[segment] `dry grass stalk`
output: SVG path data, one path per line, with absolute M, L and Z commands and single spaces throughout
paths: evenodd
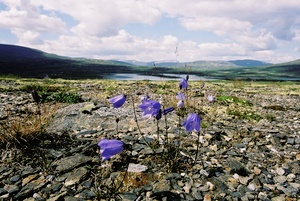
M 44 104 L 40 106 L 40 111 L 35 108 L 26 108 L 26 114 L 17 114 L 13 116 L 11 114 L 7 114 L 8 118 L 0 122 L 0 144 L 12 143 L 16 142 L 31 140 L 36 138 L 43 133 L 43 129 L 50 123 L 56 111 L 60 108 L 61 104 Z

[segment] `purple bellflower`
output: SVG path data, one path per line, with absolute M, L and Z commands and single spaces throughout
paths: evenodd
M 207 98 L 210 103 L 214 102 L 214 96 L 212 95 L 208 95 L 208 97 Z
M 150 118 L 155 116 L 158 115 L 159 112 L 161 108 L 161 104 L 159 102 L 152 100 L 146 100 L 144 101 L 143 102 L 143 103 L 139 105 L 139 107 L 143 112 L 143 117 Z
M 182 78 L 179 84 L 179 88 L 182 89 L 187 89 L 188 87 L 188 83 L 186 79 L 184 78 Z
M 162 114 L 165 115 L 171 112 L 175 109 L 174 107 L 170 107 L 168 108 L 167 108 L 163 110 L 162 109 Z
M 176 99 L 181 100 L 185 100 L 186 97 L 185 96 L 182 92 L 178 92 L 177 96 L 176 94 Z
M 119 153 L 123 151 L 124 147 L 123 148 L 124 143 L 122 141 L 118 140 L 113 140 L 103 139 L 98 142 L 98 146 L 100 147 L 100 151 L 102 159 L 102 161 L 104 161 Z
M 119 108 L 120 107 L 125 103 L 126 99 L 126 95 L 120 94 L 122 95 L 119 95 L 109 99 L 109 101 L 112 105 L 113 103 L 113 107 L 115 108 Z
M 156 114 L 156 118 L 157 120 L 161 119 L 162 115 L 165 115 L 171 112 L 175 109 L 174 107 L 171 107 L 167 108 L 163 110 L 160 109 L 157 115 Z
M 181 99 L 177 104 L 177 105 L 179 108 L 183 107 L 184 103 L 183 99 L 182 101 Z
M 176 94 L 176 99 L 180 100 L 179 101 L 177 104 L 177 106 L 181 108 L 184 104 L 184 101 L 186 97 L 185 96 L 182 92 L 178 92 L 177 96 Z
M 200 131 L 200 118 L 197 114 L 193 113 L 191 113 L 187 118 L 183 124 L 183 125 L 186 129 L 187 132 L 195 131 L 198 132 Z

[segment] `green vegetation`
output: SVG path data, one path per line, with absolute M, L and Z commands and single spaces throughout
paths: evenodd
M 244 100 L 240 98 L 234 96 L 222 95 L 217 97 L 217 102 L 223 105 L 228 105 L 232 103 L 243 106 L 252 106 L 252 102 L 251 104 L 248 100 Z
M 228 114 L 233 116 L 239 119 L 253 120 L 258 121 L 262 119 L 264 118 L 262 116 L 258 114 L 253 111 L 249 110 L 244 110 L 232 109 L 228 109 Z
M 62 86 L 49 85 L 47 81 L 47 84 L 45 85 L 33 84 L 25 85 L 21 87 L 20 88 L 21 91 L 25 91 L 29 93 L 30 93 L 34 90 L 37 91 L 40 96 L 41 100 L 41 103 L 52 102 L 56 102 L 73 104 L 76 103 L 83 102 L 83 100 L 81 96 L 74 92 L 70 92 L 68 88 L 65 88 Z

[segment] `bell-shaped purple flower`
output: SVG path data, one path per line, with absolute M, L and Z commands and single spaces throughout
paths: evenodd
M 176 99 L 181 100 L 185 100 L 186 97 L 185 96 L 182 92 L 178 92 L 177 96 L 176 94 Z
M 187 132 L 195 131 L 198 132 L 200 131 L 200 118 L 197 114 L 193 113 L 191 113 L 187 118 L 183 124 L 183 125 L 186 129 Z
M 119 95 L 109 99 L 109 101 L 112 105 L 113 103 L 113 107 L 115 108 L 119 108 L 120 107 L 125 103 L 126 99 L 126 95 L 120 94 L 122 95 Z
M 148 118 L 156 116 L 159 112 L 159 111 L 161 108 L 161 104 L 159 102 L 152 100 L 147 100 L 143 101 L 143 103 L 139 105 L 139 107 L 143 112 L 143 117 L 147 117 Z
M 103 139 L 98 142 L 98 146 L 100 147 L 100 151 L 102 159 L 102 161 L 104 161 L 119 153 L 123 151 L 124 147 L 123 148 L 124 143 L 122 141 L 118 140 L 113 140 Z
M 181 99 L 177 104 L 177 105 L 179 108 L 183 107 L 184 103 L 183 99 L 182 101 Z
M 174 107 L 170 107 L 168 108 L 167 108 L 163 110 L 162 109 L 162 114 L 165 115 L 171 112 L 175 109 Z
M 208 97 L 207 98 L 210 103 L 214 102 L 214 96 L 212 95 L 208 95 Z
M 174 107 L 170 107 L 165 109 L 161 110 L 161 108 L 155 117 L 157 120 L 161 119 L 162 115 L 165 115 L 171 112 L 175 109 Z
M 179 88 L 182 89 L 187 89 L 188 87 L 188 83 L 186 79 L 184 78 L 182 78 L 179 84 Z

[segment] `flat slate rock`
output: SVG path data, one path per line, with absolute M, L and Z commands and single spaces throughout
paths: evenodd
M 55 162 L 54 165 L 56 165 L 55 171 L 59 173 L 68 171 L 73 169 L 78 166 L 83 165 L 91 161 L 93 159 L 90 157 L 86 156 L 82 154 L 77 153 L 75 155 L 63 158 Z

